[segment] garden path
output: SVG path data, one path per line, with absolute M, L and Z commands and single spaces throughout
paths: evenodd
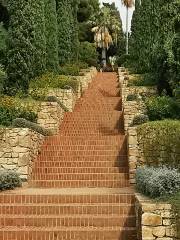
M 0 194 L 0 239 L 5 240 L 104 240 L 136 240 L 135 200 L 133 191 L 129 183 L 129 175 L 127 155 L 127 147 L 126 138 L 123 128 L 123 118 L 122 107 L 117 75 L 114 73 L 98 73 L 83 95 L 78 101 L 72 113 L 66 113 L 58 135 L 50 137 L 47 137 L 37 158 L 34 163 L 33 170 L 33 174 L 28 188 L 24 188 L 6 192 Z

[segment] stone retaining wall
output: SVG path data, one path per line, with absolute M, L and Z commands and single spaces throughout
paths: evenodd
M 139 194 L 136 194 L 136 225 L 138 232 L 138 240 L 175 240 L 177 235 L 177 230 L 175 214 L 173 213 L 171 204 L 163 203 L 156 203 L 151 200 L 148 199 Z
M 146 87 L 132 86 L 128 87 L 128 76 L 124 68 L 119 68 L 118 72 L 119 76 L 119 84 L 120 84 L 122 100 L 124 117 L 124 125 L 126 133 L 131 124 L 135 116 L 141 114 L 145 114 L 146 112 L 146 108 L 144 103 L 141 99 L 142 96 L 150 96 L 155 95 L 157 91 L 156 90 L 154 87 Z M 136 94 L 138 98 L 138 100 L 134 101 L 127 101 L 127 96 L 132 94 Z
M 38 124 L 43 127 L 47 129 L 51 130 L 52 133 L 55 134 L 58 132 L 60 124 L 62 120 L 64 115 L 64 111 L 63 110 L 59 105 L 57 102 L 42 102 L 40 107 L 40 111 L 38 113 Z
M 37 154 L 41 146 L 44 139 L 42 135 L 31 130 L 26 128 L 5 128 L 1 130 L 0 137 L 0 169 L 13 170 L 14 170 L 18 173 L 19 173 L 21 178 L 26 180 L 29 178 L 27 177 L 31 175 L 33 161 Z

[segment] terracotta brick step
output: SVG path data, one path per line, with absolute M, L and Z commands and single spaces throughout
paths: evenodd
M 67 173 L 61 174 L 63 173 L 49 174 L 32 173 L 32 179 L 37 180 L 74 180 L 80 180 L 78 181 L 84 180 L 88 180 L 86 181 L 93 180 L 105 180 L 107 181 L 116 180 L 123 181 L 121 180 L 127 181 L 129 178 L 129 174 L 125 173 L 85 173 L 81 174 L 75 173 L 72 175 L 70 172 L 69 174 Z
M 43 167 L 37 167 L 37 165 L 34 171 L 35 174 L 55 174 L 59 173 L 63 174 L 68 173 L 66 174 L 75 173 L 79 173 L 77 174 L 86 173 L 121 173 L 128 173 L 128 170 L 130 170 L 126 167 L 108 167 L 110 168 L 104 167 L 90 167 L 92 168 L 86 167 L 73 167 L 75 168 L 69 167 Z
M 59 156 L 43 156 L 40 154 L 39 156 L 38 154 L 37 160 L 38 162 L 42 161 L 55 162 L 66 162 L 70 161 L 73 162 L 77 162 L 81 161 L 85 162 L 89 161 L 94 162 L 104 162 L 106 161 L 114 163 L 121 162 L 126 163 L 124 162 L 128 162 L 127 159 L 127 155 L 121 154 L 123 155 L 112 155 L 104 156 L 106 155 L 98 156 L 93 155 L 85 156 L 79 155 Z
M 5 227 L 11 226 L 15 226 L 38 227 L 43 227 L 41 228 L 50 227 L 61 227 L 59 226 L 68 227 L 90 227 L 88 226 L 97 227 L 117 227 L 115 226 L 124 227 L 135 227 L 136 223 L 136 219 L 135 216 L 129 216 L 125 217 L 117 215 L 105 215 L 101 216 L 91 215 L 75 215 L 77 216 L 69 215 L 70 216 L 64 215 L 63 217 L 62 213 L 60 216 L 56 215 L 47 215 L 43 216 L 29 215 L 12 215 L 9 217 L 5 215 L 1 215 L 0 222 L 0 226 Z
M 75 215 L 79 214 L 92 215 L 99 215 L 97 214 L 104 215 L 110 215 L 115 214 L 119 216 L 122 216 L 135 215 L 135 206 L 130 204 L 112 204 L 110 205 L 106 203 L 104 204 L 100 203 L 100 204 L 68 204 L 63 204 L 59 205 L 55 204 L 20 204 L 16 203 L 18 204 L 3 204 L 0 208 L 0 216 L 4 215 L 8 217 L 8 216 L 15 215 L 43 215 L 41 216 L 48 215 Z
M 56 151 L 62 151 L 60 150 L 69 151 L 80 151 L 78 150 L 87 151 L 94 150 L 101 151 L 105 150 L 106 151 L 111 151 L 118 150 L 122 147 L 121 146 L 105 145 L 107 146 L 89 145 L 84 145 L 68 146 L 64 145 L 66 146 L 61 145 L 63 146 L 53 145 L 54 146 L 49 145 L 51 146 L 43 146 L 42 148 L 43 150 Z
M 126 149 L 121 149 L 119 150 L 87 150 L 81 150 L 75 151 L 77 150 L 72 151 L 66 150 L 60 151 L 62 150 L 57 151 L 45 150 L 41 150 L 41 155 L 44 156 L 73 156 L 71 155 L 76 156 L 118 156 L 125 155 L 126 153 Z
M 29 183 L 31 187 L 40 188 L 87 188 L 85 187 L 92 188 L 122 188 L 129 187 L 130 185 L 128 180 L 121 179 L 121 180 L 80 180 L 48 180 L 50 181 L 44 180 L 31 180 Z
M 43 145 L 57 145 L 55 144 L 62 145 L 81 145 L 79 146 L 86 145 L 118 145 L 127 138 L 123 135 L 118 135 L 120 136 L 108 136 L 110 137 L 105 136 L 97 138 L 89 138 L 88 135 L 85 139 L 85 137 L 64 137 L 60 136 L 46 137 L 44 142 Z
M 77 188 L 57 189 L 53 188 L 45 189 L 41 189 L 31 188 L 23 188 L 25 189 L 19 188 L 21 189 L 16 189 L 12 191 L 6 191 L 0 194 L 0 205 L 7 204 L 11 205 L 14 204 L 72 204 L 100 204 L 98 203 L 104 204 L 108 203 L 109 204 L 135 204 L 135 197 L 132 188 L 120 188 L 122 189 L 117 188 L 111 189 L 113 188 L 97 188 L 99 189 L 91 188 L 81 188 L 75 189 Z
M 123 133 L 123 131 L 117 130 L 106 132 L 91 133 L 85 132 L 73 132 L 73 134 L 70 130 L 66 132 L 61 131 L 59 134 L 59 136 L 73 136 L 71 137 L 80 136 L 85 137 L 88 133 L 88 137 L 96 137 L 107 136 L 111 136 L 120 135 L 118 134 Z
M 94 167 L 98 168 L 103 167 L 101 168 L 119 167 L 127 167 L 127 160 L 126 162 L 122 161 L 121 162 L 115 161 L 92 161 L 80 161 L 72 162 L 71 160 L 67 161 L 62 161 L 64 162 L 58 161 L 51 161 L 45 160 L 47 161 L 40 160 L 42 161 L 36 161 L 34 166 L 36 167 L 34 168 L 45 167 L 54 167 L 59 168 L 57 167 L 64 168 L 62 167 L 72 168 L 76 167 L 77 168 L 84 167 L 88 168 L 89 167 Z
M 125 227 L 119 227 L 107 228 L 103 228 L 83 227 L 84 228 L 73 227 L 49 228 L 29 228 L 23 227 L 19 228 L 11 227 L 11 228 L 0 230 L 0 239 L 7 240 L 62 240 L 96 240 L 94 239 L 103 240 L 137 240 L 136 236 L 136 232 L 135 228 Z

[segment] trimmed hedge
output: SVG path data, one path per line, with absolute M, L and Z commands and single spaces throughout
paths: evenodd
M 5 170 L 0 170 L 0 191 L 4 190 L 8 190 L 13 189 L 17 187 L 21 187 L 22 183 L 18 173 L 17 175 L 17 173 L 15 173 L 17 172 Z
M 165 165 L 180 169 L 180 121 L 176 120 L 162 120 L 164 121 L 159 121 L 149 122 L 137 127 L 137 129 L 139 146 L 143 150 L 144 160 L 145 158 L 145 163 L 149 165 L 158 166 L 162 164 Z
M 51 131 L 48 130 L 42 127 L 35 123 L 33 123 L 22 118 L 18 118 L 14 120 L 13 121 L 12 126 L 16 128 L 16 127 L 19 128 L 28 128 L 34 130 L 34 131 L 39 133 L 45 136 L 48 136 L 52 135 Z
M 139 191 L 144 194 L 151 197 L 158 197 L 178 192 L 180 189 L 180 174 L 177 169 L 172 169 L 168 168 L 165 166 L 156 168 L 154 167 L 149 167 L 145 166 L 143 167 L 139 167 L 136 172 L 136 182 L 138 191 Z

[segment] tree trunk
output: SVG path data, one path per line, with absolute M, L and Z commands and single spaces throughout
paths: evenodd
M 129 46 L 129 42 L 128 29 L 129 25 L 128 24 L 129 18 L 128 14 L 129 16 L 129 10 L 127 6 L 126 19 L 126 52 L 127 56 L 129 52 L 129 48 L 128 44 Z
M 102 49 L 102 59 L 103 67 L 106 67 L 106 48 L 104 46 Z

